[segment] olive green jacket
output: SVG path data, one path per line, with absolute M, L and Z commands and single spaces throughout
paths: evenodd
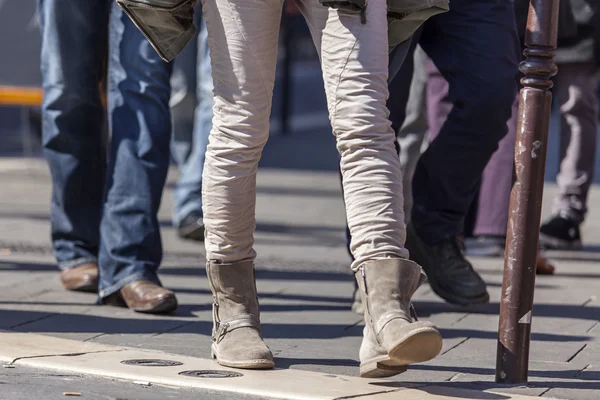
M 196 31 L 193 21 L 194 8 L 198 0 L 116 0 L 119 5 L 145 36 L 160 56 L 166 61 L 171 61 L 177 56 L 194 36 Z M 410 38 L 423 23 L 432 16 L 448 10 L 448 0 L 387 0 L 388 6 L 388 32 L 390 49 Z M 360 12 L 367 6 L 367 0 L 320 0 L 323 5 L 338 8 L 343 8 Z

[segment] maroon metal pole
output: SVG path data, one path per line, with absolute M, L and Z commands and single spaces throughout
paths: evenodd
M 519 112 L 515 150 L 516 181 L 511 194 L 501 301 L 496 373 L 496 383 L 527 383 L 531 326 L 542 198 L 552 94 L 549 90 L 553 84 L 550 78 L 558 72 L 553 60 L 557 42 L 557 35 L 559 0 L 531 0 L 530 4 L 525 41 L 524 59 L 519 68 L 524 75 L 521 81 L 523 88 L 520 93 Z

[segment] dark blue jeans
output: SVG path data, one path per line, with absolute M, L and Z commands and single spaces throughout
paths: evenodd
M 209 135 L 212 128 L 213 108 L 213 89 L 212 70 L 208 44 L 208 33 L 203 19 L 200 5 L 197 5 L 195 15 L 195 23 L 198 29 L 197 40 L 189 43 L 173 62 L 173 75 L 171 79 L 172 94 L 171 101 L 171 107 L 173 122 L 173 135 L 171 145 L 171 153 L 179 169 L 179 179 L 174 190 L 174 196 L 175 206 L 173 216 L 173 226 L 179 226 L 182 220 L 192 212 L 202 213 L 202 176 Z
M 427 21 L 413 40 L 414 44 L 418 42 L 437 67 L 449 84 L 449 97 L 454 106 L 437 138 L 431 143 L 418 162 L 413 179 L 413 208 L 411 220 L 419 236 L 428 244 L 436 244 L 449 237 L 462 234 L 465 217 L 477 191 L 484 168 L 507 132 L 507 121 L 511 115 L 511 109 L 517 90 L 517 64 L 519 47 L 512 1 L 502 0 L 453 0 L 449 12 L 437 15 Z M 411 53 L 390 86 L 390 97 L 388 105 L 393 126 L 397 132 L 403 123 L 412 73 L 412 55 Z
M 52 243 L 60 269 L 71 268 L 85 263 L 98 261 L 100 269 L 100 297 L 106 297 L 128 283 L 142 278 L 160 283 L 156 272 L 163 256 L 157 213 L 168 168 L 171 127 L 169 108 L 171 66 L 161 60 L 142 35 L 112 0 L 38 0 L 42 31 L 41 67 L 45 94 L 43 108 L 43 134 L 44 154 L 50 167 L 53 185 L 51 209 Z M 98 86 L 106 52 L 108 50 L 108 116 L 111 139 L 108 162 L 104 142 L 104 114 Z

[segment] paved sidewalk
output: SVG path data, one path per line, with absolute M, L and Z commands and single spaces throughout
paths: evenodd
M 95 305 L 95 296 L 66 292 L 61 289 L 49 245 L 48 203 L 50 195 L 50 184 L 45 165 L 40 160 L 3 158 L 0 165 L 0 329 L 33 333 L 96 343 L 158 350 L 189 356 L 209 358 L 211 298 L 205 275 L 202 245 L 179 241 L 170 225 L 172 199 L 170 189 L 166 190 L 160 215 L 166 254 L 161 276 L 165 285 L 177 292 L 181 305 L 176 315 L 157 317 L 132 313 L 128 310 Z M 362 332 L 361 317 L 350 311 L 352 283 L 345 246 L 344 213 L 337 173 L 262 168 L 259 173 L 258 228 L 256 238 L 258 278 L 265 338 L 276 356 L 277 367 L 357 376 L 358 371 L 358 353 Z M 491 305 L 466 309 L 445 304 L 425 286 L 416 295 L 415 306 L 420 317 L 435 322 L 441 329 L 444 339 L 443 354 L 431 362 L 415 366 L 394 379 L 405 385 L 420 383 L 478 390 L 492 389 L 496 391 L 566 399 L 600 399 L 600 265 L 600 190 L 592 190 L 590 217 L 583 230 L 586 247 L 582 252 L 548 254 L 557 264 L 557 275 L 538 277 L 535 299 L 529 386 L 505 387 L 494 383 L 495 355 L 502 267 L 502 259 L 473 258 L 473 263 L 490 285 Z M 548 184 L 544 204 L 546 213 L 555 188 Z M 168 177 L 172 187 L 175 175 Z M 7 380 L 7 374 L 1 374 L 0 380 Z

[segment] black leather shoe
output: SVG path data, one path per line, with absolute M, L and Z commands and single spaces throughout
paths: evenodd
M 473 268 L 469 261 L 464 256 L 464 244 L 460 237 L 450 238 L 439 244 L 429 246 L 420 239 L 410 223 L 407 228 L 406 247 L 410 253 L 410 258 L 421 266 L 427 275 L 430 285 L 436 294 L 448 302 L 465 306 L 475 304 L 484 304 L 489 302 L 489 296 L 485 283 Z
M 203 217 L 201 212 L 197 211 L 193 211 L 185 217 L 181 222 L 178 228 L 178 234 L 180 238 L 197 241 L 204 241 L 204 230 Z

